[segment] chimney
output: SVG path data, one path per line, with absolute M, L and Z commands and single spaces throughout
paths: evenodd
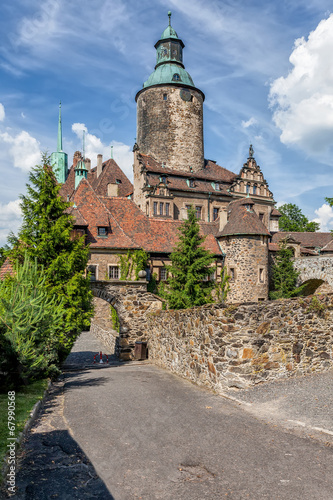
M 86 158 L 85 161 L 85 166 L 88 171 L 90 171 L 91 167 L 91 160 L 88 158 Z
M 220 232 L 223 230 L 227 223 L 228 219 L 228 214 L 227 209 L 225 209 L 221 208 L 219 212 L 219 230 Z
M 98 154 L 97 157 L 97 178 L 99 177 L 102 172 L 102 168 L 103 156 L 102 154 Z
M 116 183 L 109 183 L 107 186 L 107 196 L 110 197 L 115 197 L 119 196 L 119 185 Z
M 76 151 L 74 154 L 73 159 L 73 167 L 75 168 L 79 160 L 80 161 L 82 159 L 82 155 L 80 151 Z

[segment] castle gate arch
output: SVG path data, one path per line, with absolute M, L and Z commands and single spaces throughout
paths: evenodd
M 298 285 L 305 284 L 304 294 L 307 295 L 315 293 L 315 291 L 320 289 L 324 293 L 333 293 L 333 256 L 317 256 L 315 257 L 306 257 L 296 258 L 293 260 L 294 268 L 300 272 L 298 280 Z
M 160 298 L 151 293 L 147 292 L 147 281 L 120 281 L 116 282 L 104 281 L 95 281 L 91 283 L 91 289 L 94 296 L 95 315 L 91 323 L 91 332 L 99 338 L 114 351 L 117 356 L 123 360 L 131 360 L 134 356 L 135 341 L 148 341 L 148 335 L 146 315 L 161 309 L 163 302 Z M 110 305 L 112 305 L 118 314 L 119 322 L 119 333 L 113 329 L 110 314 Z

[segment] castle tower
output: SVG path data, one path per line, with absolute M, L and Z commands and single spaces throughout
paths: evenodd
M 57 181 L 62 184 L 65 183 L 68 173 L 68 155 L 62 151 L 62 132 L 61 109 L 61 103 L 60 101 L 59 108 L 58 133 L 57 144 L 57 152 L 51 153 L 51 162 L 52 168 L 55 174 Z
M 182 55 L 184 44 L 171 25 L 171 12 L 169 12 L 169 24 L 156 44 L 156 64 L 155 69 L 136 96 L 137 106 L 137 144 L 140 153 L 150 155 L 168 168 L 184 171 L 198 171 L 204 167 L 203 122 L 203 102 L 205 97 L 202 91 L 196 88 L 191 77 L 184 67 Z

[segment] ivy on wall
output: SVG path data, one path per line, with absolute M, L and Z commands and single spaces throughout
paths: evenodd
M 139 272 L 143 270 L 147 267 L 147 262 L 149 258 L 149 254 L 142 249 L 132 251 L 128 250 L 126 255 L 118 254 L 120 269 L 120 280 L 130 280 L 132 276 L 134 270 L 135 280 L 139 280 Z

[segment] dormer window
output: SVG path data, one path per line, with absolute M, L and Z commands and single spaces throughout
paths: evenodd
M 116 183 L 119 184 L 123 183 L 122 182 L 120 179 L 116 179 Z
M 195 180 L 191 179 L 189 181 L 189 187 L 194 188 L 195 186 L 194 181 Z
M 106 237 L 108 233 L 108 228 L 106 227 L 98 227 L 98 236 Z
M 172 78 L 173 81 L 180 81 L 181 79 L 180 75 L 177 73 L 175 73 Z
M 220 190 L 220 184 L 219 183 L 215 183 L 215 190 Z

